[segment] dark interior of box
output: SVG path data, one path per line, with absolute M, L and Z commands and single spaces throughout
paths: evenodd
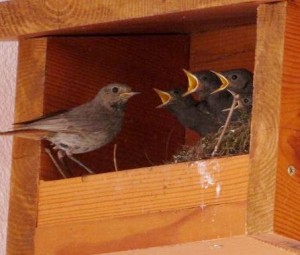
M 53 33 L 59 36 L 48 37 L 45 85 L 44 113 L 48 113 L 77 106 L 93 98 L 102 86 L 112 82 L 126 83 L 141 94 L 131 99 L 127 106 L 122 131 L 112 143 L 97 150 L 89 153 L 75 156 L 97 173 L 115 171 L 113 160 L 114 144 L 117 144 L 116 158 L 119 170 L 158 165 L 167 162 L 180 146 L 187 143 L 192 144 L 199 139 L 198 135 L 182 127 L 172 115 L 164 109 L 155 109 L 160 101 L 153 88 L 165 90 L 177 87 L 187 88 L 187 81 L 182 68 L 194 71 L 206 69 L 211 69 L 219 71 L 234 68 L 246 68 L 253 71 L 254 67 L 255 40 L 256 34 L 256 5 L 243 5 L 243 8 L 216 8 L 206 11 L 196 11 L 128 21 L 81 28 Z M 43 153 L 42 160 L 41 179 L 48 180 L 61 178 L 47 155 Z M 85 171 L 71 162 L 67 162 L 75 176 L 85 175 Z

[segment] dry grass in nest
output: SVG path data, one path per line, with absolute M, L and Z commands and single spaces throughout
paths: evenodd
M 230 123 L 226 131 L 223 139 L 216 156 L 220 157 L 223 156 L 229 156 L 245 154 L 249 153 L 250 137 L 250 120 L 237 121 Z M 172 163 L 176 163 L 189 161 L 193 161 L 203 159 L 210 159 L 215 146 L 222 131 L 223 127 L 216 133 L 209 135 L 203 138 L 199 141 L 193 146 L 184 145 L 173 157 Z

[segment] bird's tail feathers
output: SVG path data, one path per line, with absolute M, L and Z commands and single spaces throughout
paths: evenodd
M 0 132 L 0 136 L 11 136 L 11 135 L 19 137 L 31 139 L 38 140 L 42 139 L 44 137 L 49 135 L 49 131 L 32 129 L 14 129 L 16 130 L 11 130 Z

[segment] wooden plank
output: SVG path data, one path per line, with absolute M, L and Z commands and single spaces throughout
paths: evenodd
M 208 1 L 204 0 L 188 1 L 184 0 L 168 1 L 163 1 L 157 0 L 153 1 L 141 0 L 135 0 L 129 4 L 124 0 L 112 1 L 108 0 L 102 1 L 67 0 L 63 2 L 59 0 L 46 1 L 32 0 L 16 0 L 5 2 L 0 4 L 0 38 L 5 39 L 28 35 L 43 35 L 55 32 L 60 29 L 68 29 L 76 27 L 92 25 L 111 22 L 122 21 L 180 12 L 184 13 L 195 10 L 202 10 L 214 7 L 227 6 L 231 6 L 237 4 L 241 5 L 241 10 L 245 10 L 251 6 L 255 7 L 260 3 L 272 2 L 281 0 L 216 0 Z M 240 12 L 237 11 L 231 14 L 233 18 Z M 217 17 L 218 12 L 217 14 L 212 16 Z M 183 20 L 185 15 L 182 15 Z
M 52 112 L 73 107 L 92 99 L 104 85 L 114 82 L 126 83 L 141 94 L 131 99 L 126 107 L 122 130 L 110 144 L 95 151 L 76 156 L 97 173 L 115 171 L 113 161 L 113 149 L 115 142 L 118 146 L 116 156 L 119 170 L 129 169 L 161 164 L 169 160 L 172 156 L 184 142 L 184 128 L 179 123 L 176 118 L 165 109 L 154 109 L 161 103 L 159 98 L 153 90 L 153 86 L 167 91 L 175 87 L 179 87 L 186 82 L 186 78 L 181 69 L 188 66 L 189 54 L 189 37 L 185 35 L 154 35 L 152 36 L 85 37 L 57 37 L 48 39 L 47 58 L 47 73 L 45 79 L 45 96 L 44 107 L 46 113 Z M 56 170 L 46 154 L 42 156 L 42 165 L 41 178 L 45 180 L 57 179 Z M 86 174 L 84 170 L 71 162 L 70 167 L 75 176 Z
M 247 224 L 249 233 L 254 234 L 273 231 L 275 199 L 276 176 L 277 168 L 278 147 L 279 125 L 280 105 L 281 83 L 283 63 L 283 56 L 284 34 L 286 13 L 285 12 L 286 3 L 280 3 L 271 5 L 261 5 L 258 10 L 257 33 L 256 56 L 255 65 L 254 88 L 251 133 L 250 166 L 250 171 L 248 197 L 248 215 Z
M 77 255 L 102 253 L 134 249 L 139 249 L 151 247 L 183 243 L 200 240 L 204 240 L 239 235 L 243 235 L 245 231 L 246 201 L 208 206 L 182 210 L 177 210 L 166 212 L 159 212 L 152 214 L 147 214 L 128 217 L 82 222 L 78 222 L 63 224 L 55 224 L 38 226 L 35 240 L 36 246 L 35 254 L 68 254 Z
M 84 26 L 84 30 L 82 27 L 67 28 L 60 31 L 50 32 L 56 34 L 85 35 L 106 34 L 104 35 L 119 34 L 164 34 L 169 33 L 173 34 L 180 33 L 196 33 L 211 30 L 240 25 L 253 24 L 256 22 L 257 3 L 242 3 L 244 4 L 239 4 L 220 6 L 211 8 L 188 10 L 189 11 L 172 12 L 126 20 L 122 20 L 111 22 L 101 23 L 93 25 Z
M 209 31 L 193 34 L 191 36 L 191 49 L 190 68 L 192 71 L 207 70 L 216 70 L 218 71 L 236 68 L 246 68 L 253 71 L 254 67 L 255 50 L 256 42 L 256 24 L 251 24 L 249 25 L 245 25 Z
M 47 182 L 40 182 L 38 221 L 38 226 L 96 220 L 107 218 L 130 216 L 144 214 L 218 204 L 244 201 L 247 191 L 248 169 L 248 155 L 235 157 L 196 162 L 146 168 L 92 176 Z
M 241 254 L 246 255 L 263 255 L 267 254 L 278 255 L 290 255 L 294 253 L 284 250 L 259 241 L 250 237 L 240 236 L 239 237 L 227 238 L 201 242 L 196 242 L 179 245 L 151 248 L 152 249 L 135 250 L 112 253 L 105 253 L 108 255 L 150 255 L 154 254 L 159 255 L 165 255 L 169 254 L 176 255 L 186 254 L 193 255 L 237 255 Z
M 279 133 L 278 170 L 276 178 L 275 215 L 274 213 L 274 228 L 275 232 L 285 236 L 293 238 L 300 241 L 300 207 L 299 203 L 300 191 L 300 120 L 300 89 L 299 85 L 300 81 L 300 62 L 299 58 L 300 46 L 300 1 L 288 2 L 286 12 L 285 41 L 284 48 L 283 69 L 280 118 Z M 296 175 L 290 176 L 287 171 L 289 166 L 294 166 L 296 169 Z
M 300 254 L 300 242 L 294 239 L 289 238 L 272 233 L 267 233 L 265 234 L 261 234 L 252 236 L 252 237 L 264 242 L 272 244 L 273 246 L 280 247 L 284 249 L 288 250 L 292 252 L 292 254 Z
M 33 254 L 34 246 L 34 240 L 35 229 L 37 222 L 37 193 L 38 179 L 40 164 L 40 143 L 38 142 L 19 138 L 14 140 L 13 153 L 13 163 L 11 179 L 11 183 L 9 211 L 8 228 L 7 254 L 11 255 L 18 254 Z M 43 39 L 35 39 L 28 41 L 21 41 L 19 44 L 19 58 L 17 84 L 16 106 L 15 121 L 21 121 L 42 114 L 44 93 L 43 81 L 45 74 L 46 52 L 47 40 Z

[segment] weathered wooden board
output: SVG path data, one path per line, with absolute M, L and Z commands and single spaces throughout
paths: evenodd
M 46 251 L 50 254 L 66 254 L 67 251 L 73 254 L 87 254 L 149 247 L 245 234 L 246 202 L 248 171 L 248 156 L 235 157 L 195 162 L 191 164 L 185 163 L 125 171 L 65 180 L 41 182 L 40 187 L 36 244 L 37 254 L 42 254 Z
M 148 249 L 127 251 L 105 254 L 110 255 L 150 255 L 154 254 L 161 255 L 165 255 L 169 254 L 176 255 L 186 254 L 193 255 L 238 255 L 242 254 L 245 255 L 264 255 L 268 254 L 277 255 L 288 255 L 295 254 L 290 251 L 284 250 L 268 244 L 262 242 L 249 237 L 241 236 L 236 237 L 219 239 L 209 241 L 197 242 L 171 246 L 163 247 L 159 247 Z
M 299 85 L 300 79 L 300 63 L 297 56 L 300 47 L 299 38 L 299 16 L 300 10 L 299 1 L 284 3 L 280 3 L 272 5 L 263 5 L 259 7 L 258 18 L 258 30 L 256 54 L 254 102 L 252 129 L 252 144 L 250 156 L 250 169 L 249 196 L 248 229 L 250 234 L 269 233 L 274 233 L 300 240 L 300 216 L 298 199 L 300 195 L 299 171 L 300 167 L 299 141 L 300 121 L 299 123 L 300 107 L 299 97 L 300 93 Z M 288 172 L 289 166 L 294 166 L 296 170 L 292 177 Z
M 212 205 L 190 209 L 177 210 L 133 216 L 90 221 L 61 224 L 42 225 L 38 227 L 35 240 L 37 255 L 52 254 L 62 254 L 83 255 L 144 248 L 182 243 L 200 240 L 204 240 L 241 235 L 245 233 L 246 202 L 233 202 L 224 204 Z
M 38 226 L 43 225 L 97 220 L 106 218 L 121 217 L 197 207 L 216 204 L 245 201 L 245 196 L 247 192 L 248 168 L 248 155 L 235 157 L 195 162 L 191 164 L 185 163 L 166 165 L 120 172 L 102 174 L 102 175 L 80 177 L 67 180 L 62 180 L 47 182 L 41 182 L 39 186 Z
M 286 15 L 285 38 L 283 56 L 283 67 L 282 86 L 280 102 L 280 112 L 279 135 L 278 157 L 277 161 L 278 165 L 278 169 L 276 177 L 276 194 L 275 199 L 274 228 L 275 232 L 285 236 L 293 238 L 300 241 L 300 206 L 299 202 L 300 192 L 300 61 L 299 57 L 300 49 L 300 1 L 289 1 L 287 5 Z M 288 173 L 289 166 L 294 166 L 296 170 L 295 174 L 291 176 Z
M 10 200 L 9 208 L 7 254 L 22 254 L 33 254 L 34 244 L 34 237 L 37 220 L 38 181 L 40 165 L 41 147 L 39 142 L 26 139 L 19 138 L 14 140 L 13 153 L 13 164 L 11 177 Z M 16 121 L 23 121 L 26 119 L 35 117 L 42 114 L 42 108 L 44 96 L 44 91 L 43 80 L 45 76 L 46 48 L 47 40 L 40 38 L 20 43 L 19 52 L 19 61 L 17 82 L 16 111 L 15 117 Z
M 167 15 L 171 14 L 168 19 L 172 20 L 173 13 L 177 19 L 182 20 L 177 28 L 172 26 L 172 22 L 167 21 L 165 26 L 164 32 L 184 32 L 186 28 L 191 26 L 191 22 L 184 21 L 189 12 L 194 11 L 198 11 L 196 20 L 201 20 L 203 24 L 207 23 L 206 30 L 214 22 L 214 27 L 221 26 L 225 24 L 233 25 L 240 22 L 248 22 L 258 4 L 269 2 L 279 1 L 281 0 L 200 0 L 192 1 L 186 0 L 166 1 L 154 0 L 156 1 L 138 0 L 131 1 L 130 4 L 125 0 L 110 1 L 110 0 L 101 1 L 69 0 L 62 1 L 58 0 L 45 1 L 35 0 L 16 0 L 5 2 L 0 4 L 0 38 L 4 39 L 22 36 L 31 36 L 55 34 L 60 33 L 64 30 L 73 29 L 73 34 L 82 33 L 90 26 L 102 24 L 99 28 L 93 29 L 99 34 L 101 30 L 116 33 L 122 33 L 123 28 L 119 22 L 123 22 L 124 28 L 129 30 L 129 32 L 150 32 L 146 25 L 141 31 L 131 20 L 145 19 L 150 18 L 150 23 L 154 22 L 152 17 L 159 18 L 163 15 Z M 150 28 L 154 32 L 162 31 L 150 24 Z
M 285 9 L 286 3 L 281 3 L 277 4 L 260 6 L 258 10 L 257 37 L 255 64 L 254 87 L 251 135 L 250 166 L 250 170 L 248 198 L 248 230 L 250 234 L 273 231 L 275 202 L 276 182 L 278 147 L 279 126 L 280 104 L 282 69 L 285 21 Z

